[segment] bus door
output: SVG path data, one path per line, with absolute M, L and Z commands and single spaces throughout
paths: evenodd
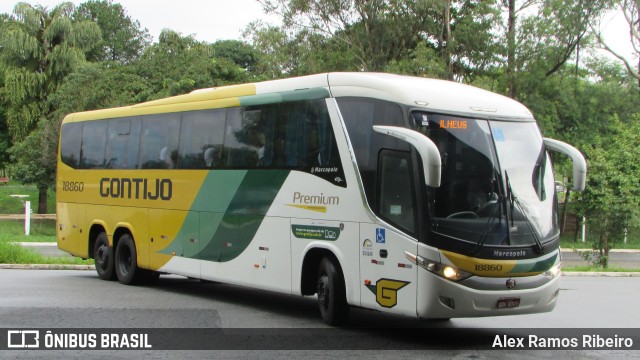
M 378 163 L 377 186 L 377 199 L 374 211 L 382 221 L 378 224 L 364 223 L 360 225 L 360 234 L 361 302 L 363 306 L 384 311 L 391 311 L 416 316 L 417 268 L 407 257 L 405 253 L 417 254 L 417 241 L 408 234 L 416 233 L 416 198 L 414 192 L 411 156 L 410 152 L 381 150 Z

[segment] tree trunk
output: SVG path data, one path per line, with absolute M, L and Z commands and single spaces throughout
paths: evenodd
M 560 231 L 561 235 L 565 234 L 566 221 L 567 217 L 569 201 L 571 191 L 569 187 L 567 187 L 565 199 L 561 217 L 560 222 Z
M 514 99 L 516 95 L 515 72 L 515 55 L 516 47 L 515 40 L 516 34 L 515 23 L 516 19 L 515 0 L 508 0 L 508 18 L 507 41 L 507 76 L 509 95 L 510 98 Z
M 605 240 L 604 245 L 604 254 L 603 265 L 603 269 L 607 269 L 608 267 L 609 249 L 609 244 L 608 237 L 607 235 L 604 240 Z M 608 235 L 608 231 L 607 234 Z
M 37 213 L 40 214 L 47 214 L 47 191 L 47 187 L 40 188 L 39 186 L 38 191 L 39 191 L 38 208 Z
M 450 11 L 451 7 L 451 0 L 447 0 L 444 2 L 443 21 L 443 38 L 444 42 L 445 58 L 448 70 L 448 76 L 449 80 L 454 80 L 453 67 L 453 63 L 451 57 L 451 51 L 450 47 L 451 37 L 451 25 L 450 27 L 451 19 L 451 15 Z

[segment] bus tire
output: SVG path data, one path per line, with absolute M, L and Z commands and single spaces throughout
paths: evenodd
M 323 320 L 327 325 L 338 326 L 346 323 L 349 313 L 349 307 L 346 300 L 346 290 L 343 276 L 340 270 L 331 259 L 325 257 L 321 261 L 318 268 L 316 289 L 318 298 L 319 309 Z
M 138 283 L 145 274 L 143 269 L 138 268 L 137 263 L 137 254 L 135 244 L 130 234 L 123 234 L 119 239 L 115 253 L 115 270 L 119 282 L 126 285 Z
M 114 258 L 113 249 L 109 247 L 108 239 L 105 232 L 100 232 L 97 237 L 93 249 L 93 255 L 95 267 L 99 278 L 103 280 L 116 280 L 116 275 L 114 267 Z

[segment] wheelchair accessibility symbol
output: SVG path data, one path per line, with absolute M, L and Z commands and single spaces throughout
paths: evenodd
M 377 228 L 376 231 L 376 243 L 384 243 L 386 242 L 385 229 L 381 228 Z

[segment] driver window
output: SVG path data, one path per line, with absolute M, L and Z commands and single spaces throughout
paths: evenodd
M 380 155 L 379 164 L 379 197 L 377 213 L 384 219 L 404 230 L 411 234 L 415 233 L 415 197 L 413 191 L 413 185 L 410 153 L 387 150 L 383 150 Z

